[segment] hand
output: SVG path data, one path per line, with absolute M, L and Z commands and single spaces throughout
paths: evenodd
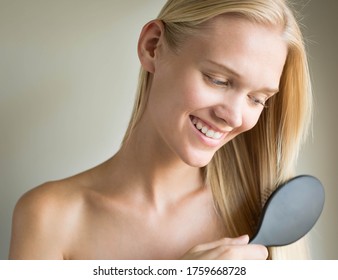
M 268 252 L 267 248 L 262 245 L 248 244 L 249 240 L 248 235 L 244 235 L 236 238 L 223 238 L 219 240 L 212 242 L 198 245 L 189 250 L 181 259 L 186 260 L 226 260 L 265 260 L 268 256 Z

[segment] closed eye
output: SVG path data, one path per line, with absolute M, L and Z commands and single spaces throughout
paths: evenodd
M 213 85 L 220 87 L 227 87 L 231 86 L 231 82 L 228 80 L 223 80 L 215 78 L 207 74 L 204 74 L 204 75 L 208 82 L 212 84 Z
M 249 96 L 249 97 L 251 101 L 254 105 L 260 105 L 264 107 L 265 108 L 267 108 L 266 101 L 265 99 L 263 100 L 264 99 L 260 99 L 254 96 Z

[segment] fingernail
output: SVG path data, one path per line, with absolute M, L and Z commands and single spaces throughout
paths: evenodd
M 249 241 L 249 237 L 246 233 L 245 235 L 239 236 L 238 239 L 244 243 L 247 244 Z
M 262 257 L 263 259 L 267 259 L 269 255 L 269 253 L 267 247 L 266 247 L 262 245 L 258 247 L 262 248 L 261 249 L 260 252 L 261 250 Z

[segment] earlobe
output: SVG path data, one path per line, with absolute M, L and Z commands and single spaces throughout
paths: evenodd
M 141 32 L 138 43 L 138 53 L 139 59 L 143 68 L 147 71 L 151 73 L 155 73 L 155 61 L 157 57 L 157 51 L 161 44 L 164 28 L 163 23 L 158 20 L 153 20 L 144 26 Z

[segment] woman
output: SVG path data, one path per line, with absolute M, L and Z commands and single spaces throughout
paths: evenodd
M 138 47 L 141 70 L 138 94 L 131 121 L 120 150 L 108 161 L 84 173 L 56 182 L 49 182 L 30 191 L 20 199 L 14 212 L 10 258 L 17 259 L 259 259 L 287 257 L 287 248 L 268 248 L 247 243 L 254 233 L 262 207 L 267 197 L 278 185 L 292 176 L 297 153 L 308 126 L 311 112 L 310 80 L 302 37 L 292 12 L 282 0 L 249 0 L 237 1 L 215 0 L 168 0 L 157 19 L 145 25 L 140 36 Z

